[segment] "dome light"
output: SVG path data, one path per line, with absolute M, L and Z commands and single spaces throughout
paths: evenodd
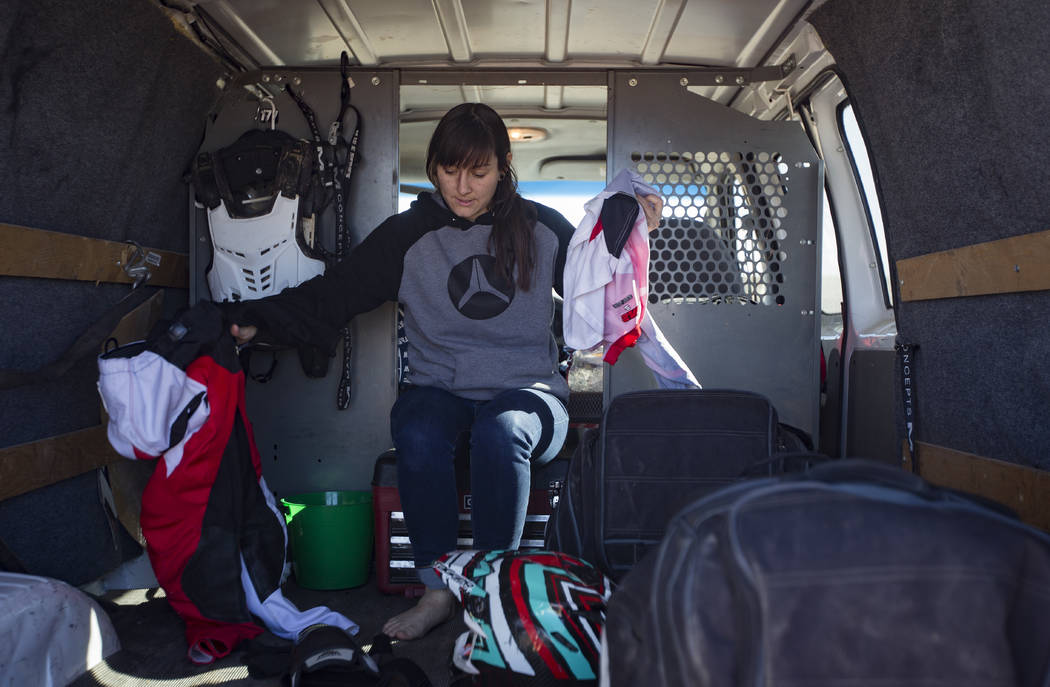
M 509 127 L 508 130 L 509 137 L 512 143 L 524 143 L 540 141 L 546 139 L 548 135 L 547 130 L 541 128 L 529 127 Z

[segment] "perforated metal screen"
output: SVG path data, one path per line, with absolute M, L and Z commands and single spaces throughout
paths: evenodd
M 798 123 L 759 121 L 689 92 L 676 72 L 616 73 L 611 80 L 609 176 L 629 166 L 660 191 L 665 203 L 662 225 L 650 235 L 649 304 L 654 320 L 705 387 L 745 389 L 765 394 L 772 400 L 783 420 L 817 436 L 819 403 L 819 266 L 820 195 L 823 167 Z M 632 350 L 606 371 L 606 400 L 625 391 L 655 387 L 654 377 Z
M 789 189 L 784 179 L 788 167 L 779 153 L 763 151 L 691 151 L 683 152 L 634 152 L 630 157 L 641 177 L 661 191 L 667 206 L 666 216 L 659 230 L 651 236 L 650 303 L 677 301 L 713 304 L 785 305 L 781 263 L 788 259 L 785 223 L 788 213 L 783 200 Z

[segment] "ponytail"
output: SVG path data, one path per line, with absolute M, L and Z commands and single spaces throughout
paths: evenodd
M 537 218 L 534 206 L 518 194 L 516 175 L 508 162 L 494 197 L 492 211 L 494 219 L 493 229 L 489 241 L 489 250 L 495 258 L 499 274 L 509 282 L 513 280 L 514 270 L 517 266 L 517 286 L 525 292 L 530 289 L 536 262 L 536 255 L 534 227 Z

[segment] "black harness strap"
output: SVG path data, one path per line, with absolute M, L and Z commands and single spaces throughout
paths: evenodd
M 198 153 L 191 171 L 192 182 L 196 193 L 197 199 L 209 209 L 215 209 L 222 201 L 219 186 L 215 171 L 215 161 L 210 152 Z
M 340 111 L 328 130 L 327 150 L 313 111 L 302 98 L 287 83 L 285 88 L 301 110 L 308 124 L 314 144 L 318 170 L 323 186 L 329 188 L 333 194 L 336 229 L 334 255 L 324 253 L 329 265 L 340 262 L 350 253 L 350 235 L 346 212 L 346 202 L 361 126 L 360 112 L 350 101 L 351 96 L 348 54 L 344 51 L 341 56 L 341 94 Z M 348 408 L 351 401 L 352 336 L 348 324 L 340 330 L 343 341 L 343 361 L 339 386 L 337 393 L 337 407 L 341 410 Z M 348 145 L 343 134 L 345 116 L 350 109 L 355 113 L 355 125 Z
M 918 344 L 907 344 L 898 342 L 895 346 L 901 370 L 902 398 L 905 434 L 910 454 L 912 472 L 920 474 L 919 459 L 915 437 L 917 426 L 915 372 Z
M 271 351 L 271 360 L 269 366 L 265 371 L 260 373 L 253 370 L 251 361 L 254 348 L 250 346 L 243 346 L 238 349 L 238 356 L 242 368 L 247 376 L 254 381 L 261 383 L 266 383 L 271 380 L 278 364 L 278 359 L 275 351 Z
M 24 371 L 8 369 L 0 369 L 0 389 L 11 389 L 26 385 L 51 381 L 62 376 L 88 355 L 97 355 L 103 344 L 123 317 L 142 304 L 155 293 L 156 289 L 136 288 L 110 308 L 81 334 L 57 359 L 33 371 Z
M 329 143 L 335 148 L 337 158 L 340 157 L 340 148 L 335 146 L 342 140 L 343 121 L 347 111 L 351 109 L 355 112 L 355 123 L 349 146 L 345 151 L 344 171 L 336 181 L 335 210 L 337 226 L 336 241 L 336 261 L 341 262 L 350 252 L 350 237 L 349 226 L 345 213 L 345 199 L 349 189 L 349 182 L 352 171 L 361 124 L 360 112 L 350 103 L 349 66 L 348 54 L 344 51 L 341 56 L 341 104 L 340 111 L 329 132 Z M 352 337 L 349 324 L 340 331 L 343 341 L 343 361 L 337 395 L 337 408 L 343 410 L 349 407 L 352 396 L 351 384 L 352 362 Z
M 232 158 L 237 159 L 244 150 L 252 151 L 264 146 L 276 150 L 279 144 L 279 149 L 273 182 L 274 192 L 289 198 L 306 198 L 309 194 L 311 173 L 307 158 L 309 154 L 309 144 L 279 131 L 273 131 L 274 136 L 263 141 L 257 137 L 248 142 L 247 138 L 252 132 L 243 136 L 230 146 L 214 153 L 208 152 L 199 153 L 195 159 L 191 176 L 197 199 L 209 209 L 214 209 L 224 202 L 231 216 L 236 217 L 245 216 L 227 176 L 227 166 Z
M 276 184 L 276 190 L 287 198 L 292 198 L 303 195 L 308 185 L 309 166 L 305 164 L 308 148 L 305 141 L 297 141 L 283 147 L 277 169 Z
M 314 148 L 317 176 L 320 182 L 322 192 L 325 188 L 332 189 L 335 177 L 333 165 L 330 161 L 326 164 L 326 148 L 324 139 L 322 139 L 314 112 L 298 93 L 293 90 L 290 84 L 285 84 L 285 90 L 296 103 L 307 122 Z M 329 266 L 335 261 L 335 255 L 327 251 L 320 242 L 316 242 L 313 248 Z M 317 208 L 323 208 L 326 204 L 324 200 L 315 197 L 311 199 L 313 207 L 308 210 L 312 212 Z

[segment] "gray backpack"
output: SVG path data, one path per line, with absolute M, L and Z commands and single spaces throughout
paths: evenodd
M 784 685 L 814 687 L 853 685 L 931 686 L 1014 685 L 1035 687 L 1050 684 L 1050 537 L 1001 510 L 882 463 L 853 459 L 823 463 L 803 474 L 757 479 L 735 484 L 687 506 L 674 517 L 661 544 L 635 566 L 609 600 L 605 636 L 606 684 L 660 686 Z

